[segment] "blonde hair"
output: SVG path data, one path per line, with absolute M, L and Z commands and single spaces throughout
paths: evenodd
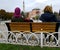
M 46 12 L 53 13 L 52 8 L 52 6 L 47 6 L 44 8 L 44 12 Z

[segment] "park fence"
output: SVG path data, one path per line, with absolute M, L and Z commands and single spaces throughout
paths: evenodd
M 54 47 L 60 47 L 60 37 L 59 36 L 60 32 L 50 32 L 52 33 L 48 32 L 27 32 L 13 31 L 5 31 L 7 32 L 3 31 L 4 32 L 0 31 L 0 43 L 14 44 L 23 45 L 29 45 L 34 46 L 38 46 L 45 47 L 43 46 Z M 5 33 L 9 33 L 7 35 L 3 34 Z

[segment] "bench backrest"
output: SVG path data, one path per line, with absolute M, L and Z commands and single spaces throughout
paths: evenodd
M 32 23 L 32 32 L 42 31 L 41 32 L 43 31 L 44 32 L 55 32 L 56 28 L 56 23 L 49 22 L 46 22 L 42 23 Z
M 20 22 L 11 22 L 13 23 L 9 23 L 10 29 L 12 31 L 30 31 L 30 23 L 26 23 Z
M 11 22 L 13 23 L 9 23 L 10 30 L 13 31 L 30 31 L 35 32 L 40 31 L 43 32 L 41 31 L 46 32 L 55 32 L 56 28 L 56 23 L 49 22 L 39 23 L 35 23 L 23 22 Z

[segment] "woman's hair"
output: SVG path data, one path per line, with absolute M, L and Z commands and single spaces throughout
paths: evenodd
M 26 17 L 29 17 L 29 12 L 27 12 L 26 15 Z
M 53 13 L 52 8 L 52 6 L 46 6 L 44 9 L 44 14 L 46 12 Z

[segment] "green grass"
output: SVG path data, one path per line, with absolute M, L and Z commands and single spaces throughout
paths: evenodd
M 40 48 L 42 47 L 39 46 L 26 46 L 18 45 L 6 44 L 0 44 L 0 50 L 60 50 L 60 48 L 47 47 Z

